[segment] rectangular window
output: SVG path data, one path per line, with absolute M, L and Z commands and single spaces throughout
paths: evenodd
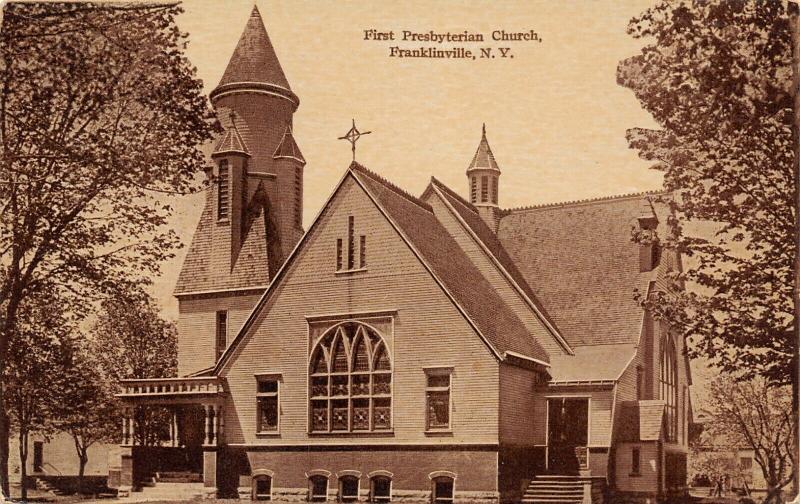
M 640 475 L 641 463 L 641 456 L 640 447 L 633 447 L 631 453 L 631 475 L 636 476 Z
M 371 479 L 371 486 L 372 484 L 371 493 L 371 502 L 391 502 L 391 478 L 383 476 L 378 476 Z
M 353 502 L 358 500 L 359 495 L 359 479 L 353 476 L 345 476 L 340 479 L 340 502 Z
M 492 177 L 492 202 L 496 204 L 497 204 L 498 200 L 498 181 L 497 177 Z
M 482 176 L 481 179 L 481 202 L 488 202 L 489 191 L 488 182 L 488 176 Z
M 227 311 L 218 311 L 216 314 L 216 360 L 219 361 L 227 346 Z
M 434 494 L 433 498 L 434 504 L 452 504 L 454 491 L 454 481 L 450 478 L 439 478 L 434 481 Z
M 327 500 L 327 496 L 328 478 L 324 476 L 317 475 L 311 477 L 311 483 L 310 481 L 311 491 L 311 502 L 324 502 Z
M 740 469 L 743 471 L 751 471 L 753 467 L 753 459 L 750 457 L 741 457 L 739 463 Z
M 430 370 L 426 370 L 426 430 L 450 430 L 451 402 L 451 369 L 440 369 Z
M 366 236 L 361 234 L 359 242 L 359 268 L 366 268 Z
M 255 479 L 255 496 L 256 500 L 271 500 L 272 493 L 271 490 L 272 479 L 267 476 L 260 476 Z
M 354 269 L 355 265 L 355 257 L 354 222 L 354 217 L 349 215 L 348 222 L 348 256 L 347 267 L 349 270 Z
M 218 196 L 217 219 L 227 219 L 229 215 L 229 175 L 228 160 L 223 160 L 219 162 L 218 182 L 217 180 L 218 190 Z
M 257 384 L 257 430 L 262 433 L 267 432 L 277 432 L 279 427 L 279 380 L 275 377 L 266 378 L 259 376 Z
M 337 248 L 336 252 L 337 256 L 336 261 L 336 270 L 338 271 L 342 270 L 343 262 L 343 243 L 341 238 L 337 240 Z

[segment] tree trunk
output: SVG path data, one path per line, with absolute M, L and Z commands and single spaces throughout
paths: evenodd
M 80 496 L 83 492 L 83 488 L 85 469 L 88 461 L 88 457 L 87 450 L 83 449 L 81 454 L 79 456 L 79 470 L 77 486 L 77 494 Z
M 792 92 L 794 96 L 793 105 L 794 119 L 792 125 L 794 156 L 793 168 L 794 180 L 795 218 L 794 283 L 793 295 L 794 307 L 794 355 L 791 375 L 793 396 L 793 422 L 794 442 L 793 449 L 794 455 L 792 489 L 796 497 L 800 491 L 800 472 L 796 468 L 800 461 L 800 413 L 797 408 L 800 403 L 798 396 L 800 380 L 800 213 L 800 11 L 796 2 L 788 2 L 788 9 L 792 42 Z
M 10 429 L 9 420 L 4 407 L 5 404 L 3 390 L 4 392 L 2 381 L 0 381 L 0 493 L 8 499 L 10 496 L 10 490 L 8 476 L 9 445 Z
M 28 434 L 22 429 L 19 434 L 19 449 L 20 471 L 20 490 L 21 494 L 20 497 L 22 501 L 27 501 L 27 488 L 26 484 L 27 474 L 28 439 Z

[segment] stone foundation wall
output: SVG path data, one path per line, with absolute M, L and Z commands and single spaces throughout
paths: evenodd
M 499 500 L 499 492 L 473 492 L 467 491 L 461 492 L 455 491 L 454 504 L 497 504 Z M 431 504 L 431 491 L 399 490 L 392 490 L 392 502 L 407 504 Z M 308 488 L 274 488 L 272 492 L 272 500 L 283 502 L 308 502 Z M 239 499 L 244 500 L 252 500 L 252 487 L 239 487 Z M 369 502 L 369 490 L 362 488 L 359 494 L 358 502 Z M 339 503 L 337 491 L 329 491 L 326 503 Z

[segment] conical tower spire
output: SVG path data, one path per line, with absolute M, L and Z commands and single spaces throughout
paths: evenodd
M 475 154 L 467 171 L 468 175 L 471 170 L 482 169 L 486 169 L 495 171 L 499 173 L 500 171 L 488 142 L 486 135 L 486 127 L 484 122 L 482 129 L 482 136 Z
M 258 8 L 254 6 L 240 39 L 217 88 L 212 92 L 210 98 L 214 101 L 221 96 L 232 92 L 265 91 L 282 97 L 293 102 L 295 107 L 300 103 L 296 95 L 292 92 L 265 27 Z

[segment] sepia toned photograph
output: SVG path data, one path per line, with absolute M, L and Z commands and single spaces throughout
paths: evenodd
M 775 0 L 292 0 L 146 0 L 140 1 L 4 1 L 0 33 L 0 502 L 56 504 L 226 502 L 421 504 L 800 504 L 800 358 L 800 7 L 793 1 Z

